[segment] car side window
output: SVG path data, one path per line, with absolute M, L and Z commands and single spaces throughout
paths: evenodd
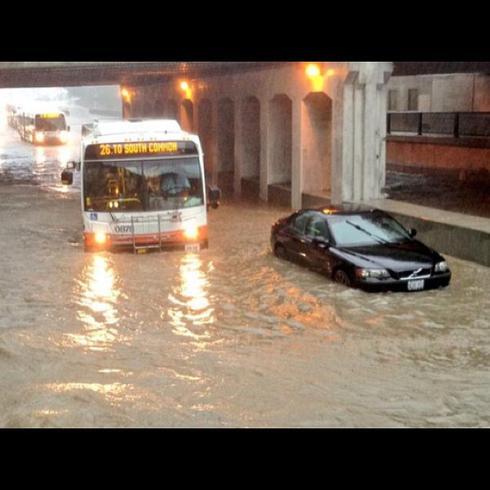
M 304 234 L 307 221 L 310 219 L 311 215 L 310 213 L 302 213 L 295 217 L 290 223 L 290 229 L 295 233 L 303 235 Z
M 314 215 L 308 222 L 307 224 L 305 233 L 307 237 L 314 238 L 318 237 L 328 239 L 330 238 L 326 221 L 323 217 L 318 215 Z

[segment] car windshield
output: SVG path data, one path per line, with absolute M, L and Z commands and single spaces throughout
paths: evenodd
M 198 157 L 187 157 L 185 158 L 167 158 L 159 160 L 123 162 L 119 161 L 87 162 L 84 167 L 84 202 L 86 211 L 96 211 L 103 212 L 169 210 L 204 205 L 202 177 Z
M 410 239 L 410 235 L 399 223 L 389 216 L 383 213 L 376 212 L 364 213 L 366 214 L 332 216 L 329 220 L 329 225 L 337 246 L 360 246 L 393 243 L 399 243 Z
M 57 117 L 44 118 L 36 115 L 35 124 L 35 129 L 39 131 L 49 131 L 66 130 L 66 122 L 64 117 L 65 116 L 61 115 Z

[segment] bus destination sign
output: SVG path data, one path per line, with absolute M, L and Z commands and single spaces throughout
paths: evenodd
M 185 141 L 181 142 L 173 141 L 142 141 L 138 142 L 131 142 L 109 143 L 88 145 L 85 152 L 85 160 L 101 160 L 110 159 L 147 157 L 170 156 L 174 156 L 190 154 L 196 154 L 197 150 L 194 143 Z

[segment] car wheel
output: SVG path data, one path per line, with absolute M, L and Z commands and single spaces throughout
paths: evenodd
M 285 248 L 281 245 L 279 244 L 275 246 L 274 251 L 275 256 L 281 259 L 286 260 L 287 260 L 287 254 Z
M 338 283 L 349 287 L 351 286 L 351 282 L 350 278 L 347 273 L 343 270 L 341 269 L 337 269 L 334 274 L 334 281 Z

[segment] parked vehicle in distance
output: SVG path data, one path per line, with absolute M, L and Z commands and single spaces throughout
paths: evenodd
M 448 286 L 451 278 L 451 272 L 444 258 L 437 252 L 414 238 L 416 230 L 412 229 L 408 230 L 386 212 L 376 209 L 352 205 L 344 205 L 337 207 L 310 209 L 303 209 L 275 222 L 271 231 L 271 245 L 273 253 L 280 258 L 291 260 L 326 274 L 338 283 L 371 291 L 389 290 L 406 291 L 424 290 Z

